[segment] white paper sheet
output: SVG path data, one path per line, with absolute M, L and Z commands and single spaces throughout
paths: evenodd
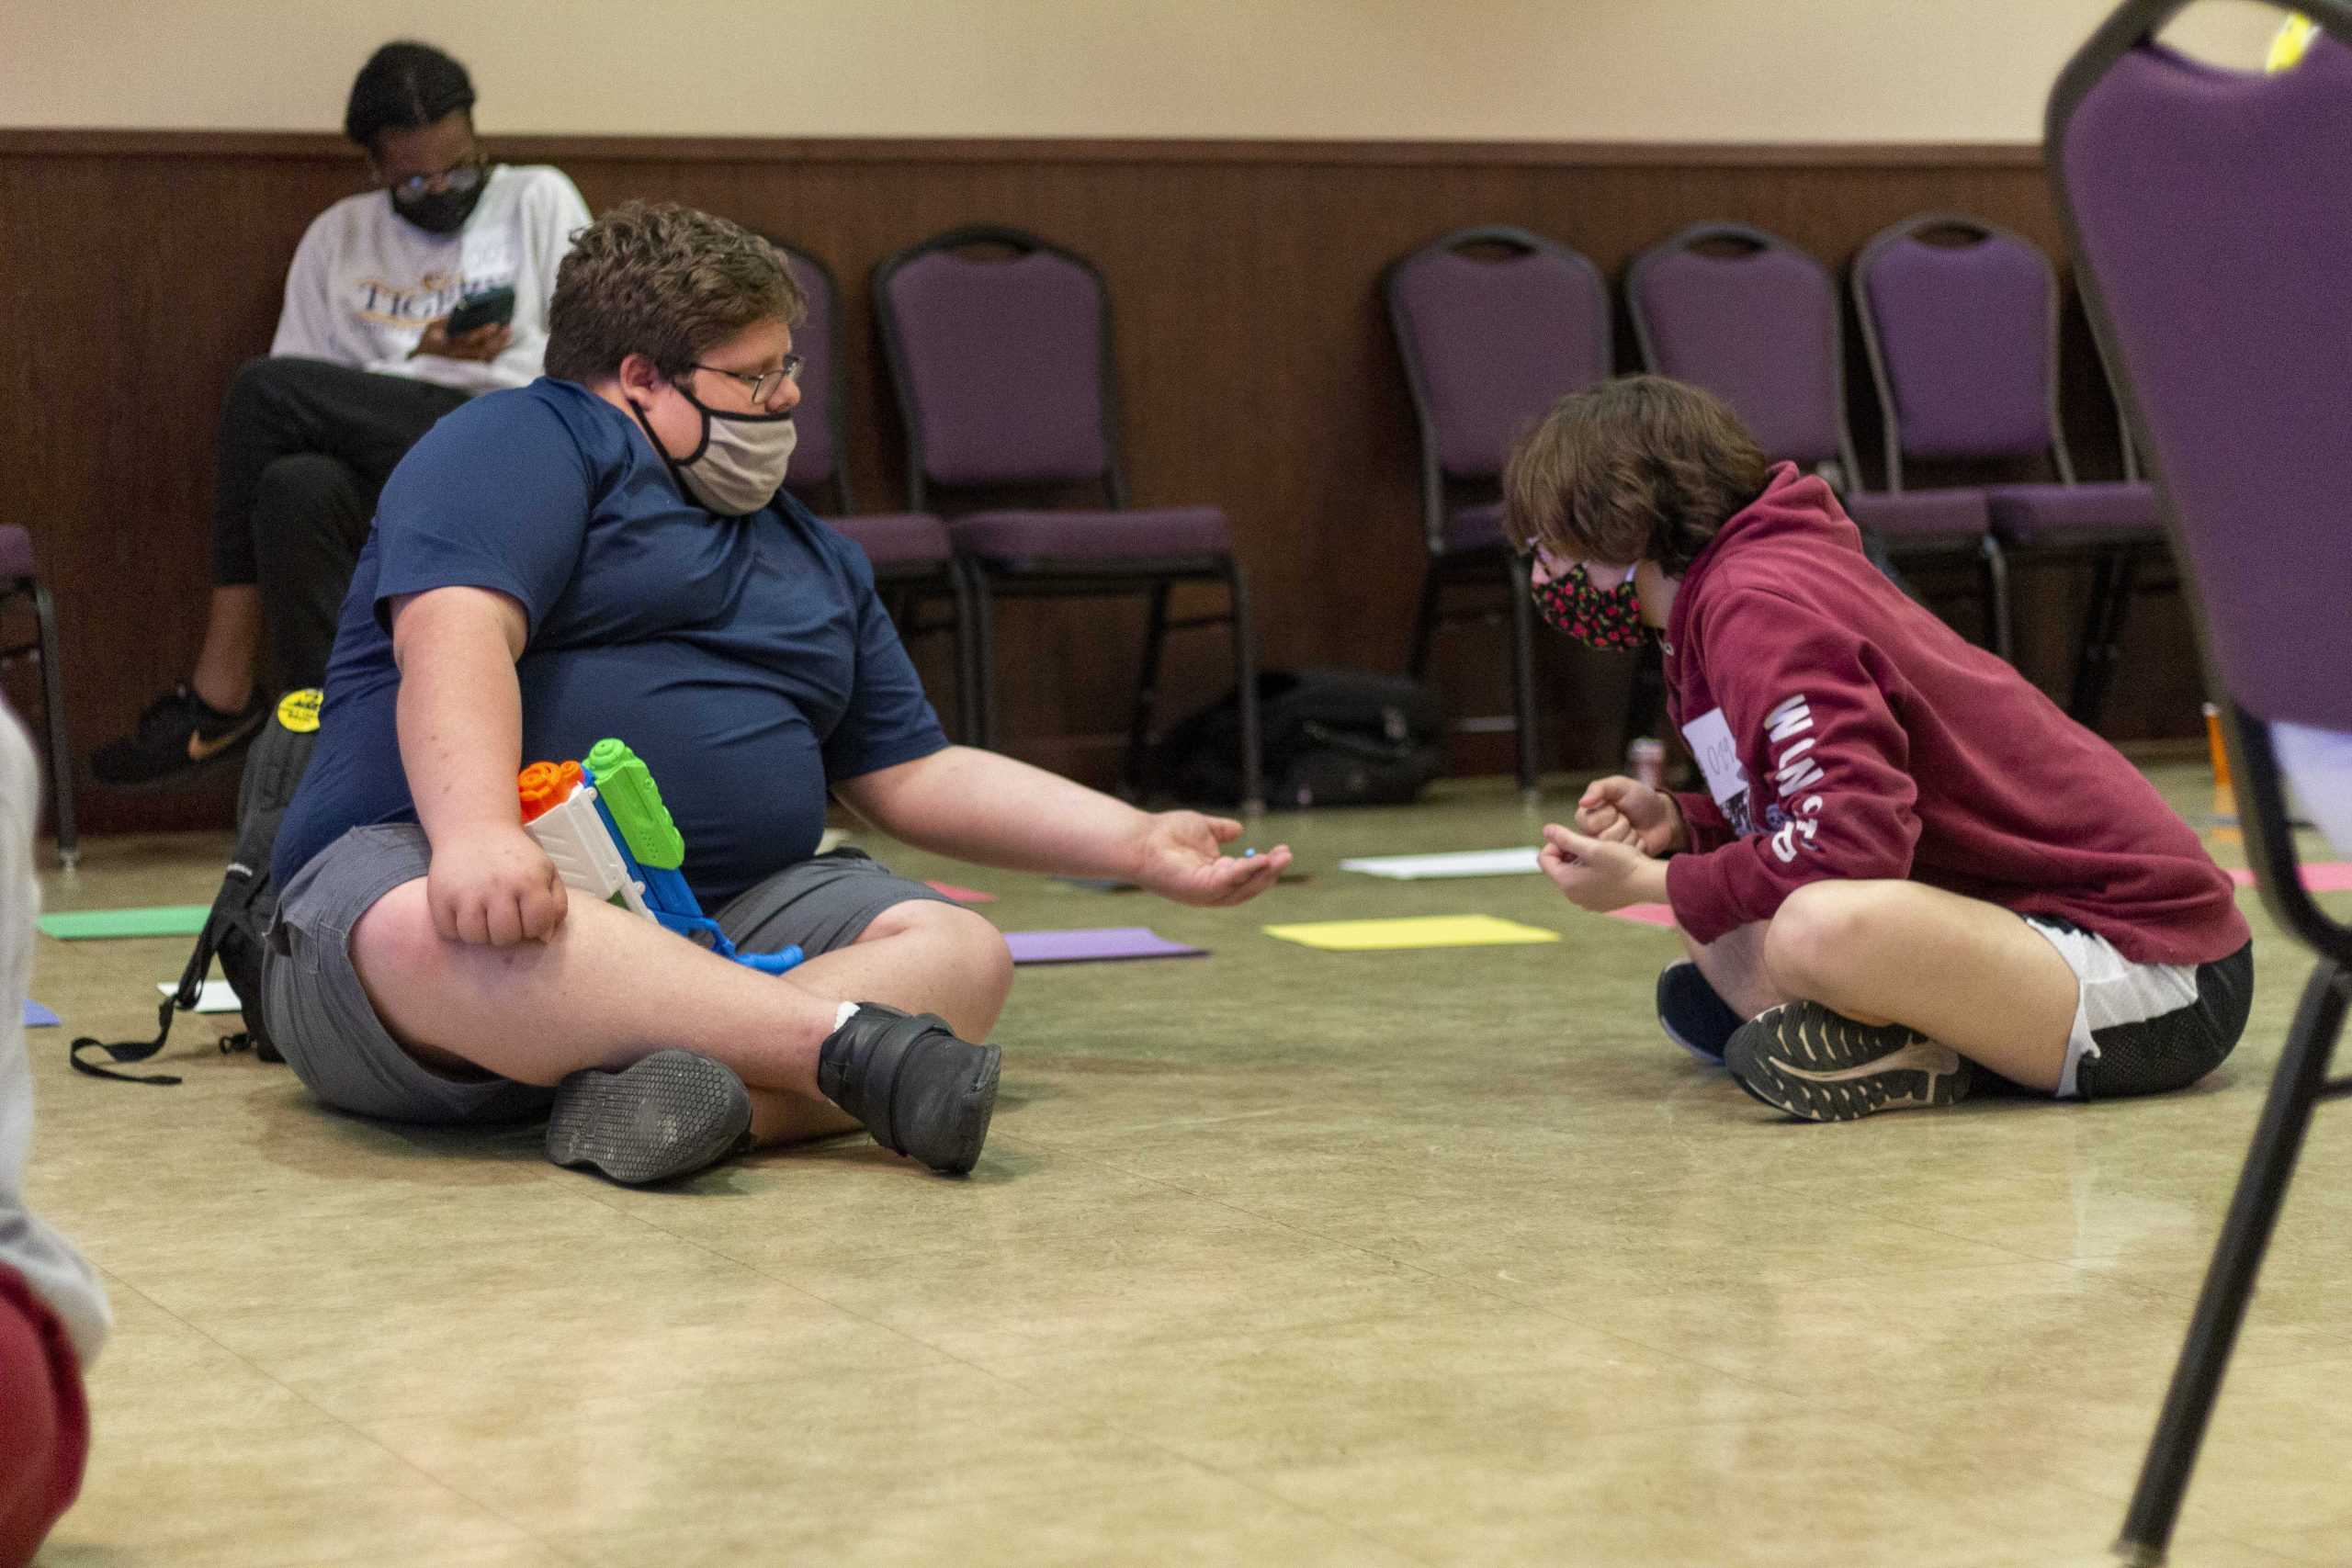
M 194 1010 L 201 1014 L 242 1011 L 243 1004 L 228 980 L 216 978 L 205 981 Z M 175 983 L 161 982 L 155 986 L 160 994 L 169 997 L 177 989 Z
M 1537 848 L 1529 847 L 1469 852 L 1342 859 L 1340 868 L 1393 879 L 1409 880 L 1536 874 L 1540 870 Z

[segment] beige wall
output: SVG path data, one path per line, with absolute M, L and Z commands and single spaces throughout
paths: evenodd
M 374 44 L 397 35 L 435 41 L 467 61 L 484 96 L 478 120 L 487 131 L 554 133 L 1688 141 L 2036 141 L 2047 85 L 2109 0 L 0 0 L 0 125 L 324 130 L 337 126 L 350 76 Z M 2208 0 L 2185 25 L 2202 51 L 2233 60 L 2256 58 L 2277 14 L 2242 0 Z

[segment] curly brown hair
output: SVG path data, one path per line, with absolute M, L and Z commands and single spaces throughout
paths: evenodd
M 631 201 L 615 208 L 578 232 L 560 265 L 549 310 L 545 369 L 551 376 L 587 384 L 608 379 L 632 352 L 646 355 L 666 379 L 682 378 L 707 351 L 756 322 L 770 320 L 797 322 L 805 312 L 806 299 L 775 244 L 727 220 L 676 204 Z
M 1621 566 L 1655 559 L 1668 577 L 1681 577 L 1726 520 L 1765 490 L 1770 465 L 1761 448 L 1725 403 L 1703 389 L 1662 377 L 1644 375 L 1614 378 L 1562 398 L 1539 423 L 1517 440 L 1502 474 L 1506 533 L 1522 554 L 1542 547 L 1558 556 Z

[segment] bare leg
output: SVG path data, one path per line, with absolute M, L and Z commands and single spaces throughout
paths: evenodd
M 590 900 L 575 899 L 555 940 L 503 949 L 446 942 L 432 930 L 423 878 L 393 889 L 351 931 L 351 956 L 371 1002 L 392 1036 L 430 1066 L 480 1068 L 520 1082 L 550 1085 L 582 1068 L 618 1068 L 662 1047 L 684 1047 L 724 1063 L 753 1091 L 755 1134 L 764 1141 L 790 1141 L 854 1125 L 818 1093 L 818 1054 L 844 999 L 876 1000 L 914 1010 L 939 1010 L 966 1038 L 986 1038 L 1009 989 L 1011 966 L 1001 938 L 987 921 L 967 911 L 919 902 L 887 909 L 850 948 L 815 959 L 781 977 L 762 975 L 694 947 L 637 916 Z
M 790 973 L 802 985 L 841 997 L 876 1001 L 908 1011 L 932 1011 L 944 1018 L 959 1038 L 986 1041 L 1008 997 L 1012 978 L 1012 958 L 1000 931 L 974 912 L 921 899 L 891 907 L 875 919 L 851 945 L 809 961 Z M 753 1134 L 762 1145 L 792 1143 L 854 1130 L 857 1121 L 828 1101 L 791 1092 L 752 1088 Z
M 1750 1019 L 1791 998 L 1775 987 L 1765 963 L 1767 923 L 1758 922 L 1736 928 L 1710 944 L 1699 944 L 1683 932 L 1684 946 L 1719 997 L 1744 1019 Z
M 1905 880 L 1812 883 L 1792 895 L 1768 926 L 1763 945 L 1766 975 L 1781 995 L 1810 998 L 1863 1023 L 1900 1022 L 2014 1081 L 2053 1093 L 2059 1087 L 2079 996 L 2077 977 L 2054 947 L 2013 913 L 1996 906 Z
M 262 628 L 261 599 L 258 586 L 250 583 L 215 587 L 211 592 L 205 637 L 189 682 L 196 694 L 215 708 L 231 713 L 241 711 L 251 698 Z

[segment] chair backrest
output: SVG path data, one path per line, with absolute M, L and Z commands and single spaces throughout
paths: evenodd
M 2256 807 L 2247 818 L 2267 898 L 2298 933 L 2338 932 L 2336 952 L 2352 963 L 2352 946 L 2300 890 L 2266 725 L 2281 720 L 2352 731 L 2352 491 L 2344 467 L 2352 445 L 2352 300 L 2343 283 L 2352 247 L 2352 170 L 2338 154 L 2352 107 L 2352 11 L 2342 0 L 2301 4 L 2327 31 L 2295 69 L 2267 78 L 2199 62 L 2151 40 L 2184 0 L 2133 0 L 2112 15 L 2063 73 L 2049 106 L 2050 164 L 2096 333 L 2122 385 L 2134 437 L 2159 486 L 2166 525 L 2195 598 L 2211 679 L 2233 710 Z
M 2059 298 L 2055 273 L 2047 256 L 2023 237 L 1966 216 L 1931 212 L 1884 229 L 1864 245 L 1852 265 L 1853 291 L 1885 423 L 1889 489 L 1900 490 L 1904 458 L 2007 459 L 2052 456 L 2062 481 L 2072 483 L 2074 474 L 2056 416 Z
M 842 430 L 845 378 L 841 355 L 838 287 L 831 270 L 819 258 L 772 236 L 767 236 L 786 258 L 790 271 L 807 299 L 804 319 L 793 327 L 793 350 L 801 355 L 800 401 L 796 411 L 797 441 L 787 477 L 787 488 L 806 501 L 841 515 L 854 507 L 842 451 Z
M 1703 388 L 1725 400 L 1771 457 L 1809 467 L 1839 464 L 1841 486 L 1860 484 L 1845 409 L 1844 353 L 1837 281 L 1824 263 L 1777 236 L 1742 223 L 1703 222 L 1687 228 L 1638 255 L 1628 269 L 1625 292 L 1645 368 Z
M 1596 267 L 1578 253 L 1520 229 L 1488 225 L 1449 232 L 1391 264 L 1383 287 L 1421 439 L 1425 526 L 1433 550 L 1442 543 L 1445 481 L 1489 481 L 1500 473 L 1515 434 L 1563 396 L 1608 378 L 1613 360 L 1607 287 Z
M 876 313 L 909 441 L 910 505 L 922 510 L 930 485 L 967 488 L 1100 481 L 1116 506 L 1126 502 L 1118 444 L 1107 292 L 1098 270 L 1081 258 L 1025 232 L 991 224 L 951 230 L 887 257 L 876 266 L 874 288 Z

